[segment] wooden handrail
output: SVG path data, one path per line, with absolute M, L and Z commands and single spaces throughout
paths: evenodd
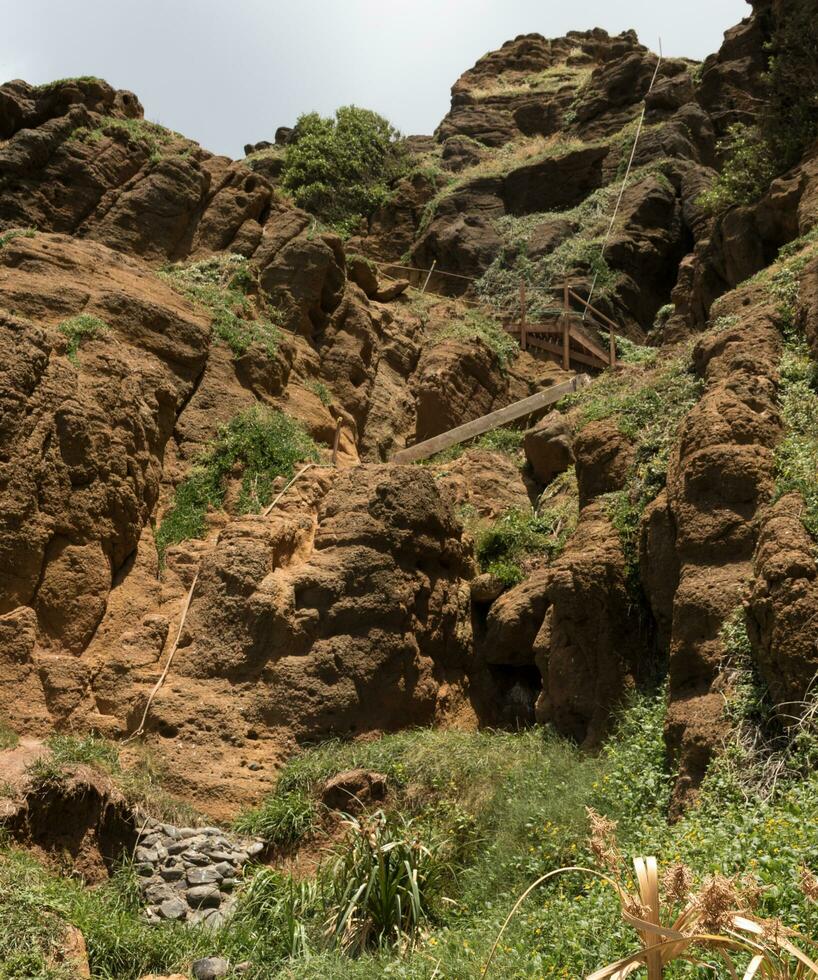
M 618 329 L 617 324 L 604 314 L 593 306 L 586 302 L 586 300 L 569 287 L 569 292 L 571 296 L 579 302 L 582 303 L 585 309 L 590 311 L 601 320 L 614 330 Z

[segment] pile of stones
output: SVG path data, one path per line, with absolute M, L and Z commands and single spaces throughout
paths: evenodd
M 234 891 L 244 865 L 263 851 L 265 846 L 261 840 L 232 838 L 217 827 L 178 827 L 149 819 L 144 822 L 134 854 L 136 869 L 146 907 L 145 915 L 149 922 L 175 920 L 216 928 L 224 922 L 235 901 Z

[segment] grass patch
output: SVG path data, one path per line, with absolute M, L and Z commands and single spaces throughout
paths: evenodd
M 455 339 L 467 341 L 479 339 L 489 347 L 502 369 L 506 369 L 515 358 L 519 350 L 519 346 L 514 338 L 505 331 L 500 324 L 480 310 L 474 309 L 468 311 L 463 317 L 434 332 L 430 338 L 434 344 L 449 339 Z
M 37 229 L 30 227 L 12 229 L 0 234 L 0 249 L 18 237 L 31 238 L 37 234 Z
M 549 498 L 567 490 L 569 495 L 552 504 L 542 501 L 537 511 L 529 514 L 516 509 L 507 511 L 491 524 L 478 533 L 475 550 L 481 571 L 491 573 L 509 587 L 524 579 L 522 564 L 528 556 L 539 555 L 551 560 L 559 555 L 576 527 L 578 519 L 578 504 L 574 471 L 570 470 L 554 481 L 548 489 Z
M 0 717 L 0 750 L 15 748 L 19 741 L 19 737 L 17 733 L 6 720 Z
M 36 759 L 27 770 L 35 785 L 59 781 L 69 769 L 81 765 L 89 766 L 109 775 L 120 774 L 119 751 L 114 744 L 92 735 L 79 736 L 55 734 L 48 738 L 47 743 L 50 753 Z
M 64 321 L 59 324 L 58 329 L 68 340 L 67 356 L 74 364 L 78 364 L 78 351 L 83 341 L 88 338 L 92 338 L 108 332 L 109 328 L 108 324 L 100 318 L 90 314 L 80 314 Z
M 214 334 L 229 347 L 236 357 L 243 355 L 253 343 L 263 347 L 270 358 L 275 357 L 281 337 L 279 311 L 265 304 L 261 316 L 257 315 L 248 293 L 254 282 L 249 261 L 244 256 L 228 253 L 192 263 L 166 266 L 158 274 L 170 285 L 207 310 L 211 314 Z
M 72 132 L 70 138 L 85 143 L 96 143 L 106 138 L 123 139 L 143 144 L 147 148 L 150 159 L 154 161 L 161 159 L 167 151 L 168 144 L 183 138 L 180 134 L 170 130 L 160 124 L 143 119 L 123 119 L 115 117 L 104 117 L 96 128 L 80 127 Z
M 220 427 L 214 442 L 198 459 L 192 470 L 177 488 L 173 504 L 164 517 L 155 537 L 160 556 L 168 545 L 190 538 L 202 537 L 206 530 L 207 508 L 223 506 L 229 476 L 237 465 L 241 468 L 241 486 L 236 506 L 237 514 L 256 512 L 268 504 L 272 497 L 274 480 L 278 477 L 291 478 L 298 462 L 318 459 L 317 446 L 300 423 L 280 411 L 256 406 L 234 417 L 227 425 Z
M 788 343 L 781 362 L 779 400 L 783 420 L 786 427 L 786 434 L 775 448 L 776 499 L 791 491 L 800 493 L 804 501 L 803 523 L 813 540 L 818 544 L 818 420 L 818 366 L 811 360 L 805 341 Z
M 321 381 L 315 380 L 308 382 L 306 387 L 314 394 L 318 397 L 322 404 L 327 407 L 331 405 L 333 400 L 332 394 L 327 386 Z
M 279 794 L 275 793 L 267 797 L 260 807 L 244 811 L 234 822 L 234 828 L 237 832 L 262 838 L 272 845 L 288 845 L 298 842 L 314 829 L 317 817 L 315 804 L 309 796 L 299 791 L 290 791 Z
M 595 863 L 587 841 L 586 805 L 615 822 L 625 878 L 629 857 L 656 853 L 662 869 L 676 861 L 689 865 L 695 885 L 709 874 L 749 875 L 759 890 L 757 913 L 818 936 L 818 907 L 806 898 L 800 884 L 802 866 L 818 868 L 818 834 L 813 817 L 818 804 L 818 773 L 814 766 L 785 777 L 767 798 L 750 797 L 736 774 L 749 768 L 747 758 L 731 751 L 711 766 L 696 806 L 672 825 L 666 817 L 673 776 L 664 754 L 664 694 L 632 697 L 601 752 L 592 756 L 538 728 L 518 733 L 409 730 L 365 742 L 329 742 L 303 752 L 284 768 L 279 791 L 311 793 L 329 775 L 359 765 L 388 773 L 397 814 L 387 832 L 373 826 L 380 853 L 355 830 L 316 878 L 297 881 L 273 869 L 261 869 L 239 896 L 236 914 L 225 926 L 210 933 L 168 923 L 150 928 L 139 919 L 131 876 L 125 871 L 96 889 L 84 889 L 77 881 L 53 877 L 16 849 L 0 850 L 0 948 L 7 977 L 54 978 L 43 966 L 64 921 L 77 925 L 86 935 L 94 977 L 135 980 L 144 973 L 185 972 L 196 956 L 222 955 L 234 962 L 249 961 L 249 980 L 272 976 L 302 980 L 477 978 L 501 924 L 515 900 L 536 877 L 563 865 Z M 622 923 L 617 894 L 607 886 L 568 876 L 547 883 L 526 901 L 505 935 L 489 975 L 496 980 L 536 980 L 543 977 L 582 977 L 634 949 L 634 932 Z M 442 839 L 449 839 L 439 856 L 445 870 L 434 889 L 419 932 L 398 947 L 376 938 L 406 931 L 406 922 L 395 923 L 395 902 L 369 909 L 381 879 L 374 872 L 388 844 L 412 862 Z M 357 895 L 349 947 L 331 940 L 352 881 Z M 467 826 L 470 848 L 454 853 L 450 846 L 462 826 Z M 394 884 L 400 868 L 389 866 L 382 879 Z M 723 966 L 713 962 L 715 976 L 723 976 Z M 669 976 L 692 976 L 682 968 Z
M 48 92 L 56 89 L 64 85 L 80 83 L 91 84 L 103 84 L 104 80 L 95 76 L 87 75 L 82 76 L 78 76 L 62 78 L 46 83 L 40 84 L 33 87 L 35 92 L 40 93 Z

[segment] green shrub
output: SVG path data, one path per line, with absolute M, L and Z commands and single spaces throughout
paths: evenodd
M 257 405 L 237 415 L 227 425 L 220 427 L 213 445 L 200 456 L 193 469 L 177 488 L 172 507 L 165 515 L 156 534 L 157 546 L 161 556 L 168 545 L 190 538 L 202 537 L 206 529 L 206 514 L 209 507 L 221 507 L 224 501 L 228 476 L 238 464 L 242 472 L 241 488 L 236 506 L 237 514 L 255 512 L 267 505 L 272 497 L 273 482 L 278 477 L 291 478 L 298 462 L 318 459 L 317 447 L 301 424 L 284 413 Z
M 307 383 L 307 388 L 318 397 L 322 404 L 327 407 L 331 405 L 333 400 L 332 394 L 327 386 L 323 382 L 316 380 Z
M 185 265 L 168 265 L 158 274 L 169 284 L 195 302 L 206 308 L 211 315 L 214 334 L 229 347 L 236 357 L 243 355 L 254 342 L 262 346 L 270 358 L 275 357 L 280 340 L 280 329 L 276 321 L 280 315 L 278 311 L 265 305 L 262 316 L 257 316 L 246 292 L 255 284 L 249 262 L 244 256 L 228 253 Z
M 398 134 L 388 121 L 373 111 L 352 106 L 338 108 L 334 118 L 324 118 L 315 112 L 302 115 L 298 120 L 286 149 L 283 185 L 293 192 L 296 203 L 342 231 L 351 232 L 361 220 L 373 212 L 387 197 L 389 180 L 398 174 L 400 167 L 400 153 L 397 142 Z
M 722 169 L 712 186 L 697 197 L 697 203 L 711 214 L 719 214 L 736 205 L 752 204 L 762 196 L 778 172 L 769 147 L 758 128 L 736 123 L 728 131 L 727 136 L 718 143 L 719 152 L 726 158 Z
M 77 353 L 81 344 L 84 339 L 97 336 L 109 330 L 108 324 L 100 318 L 90 314 L 80 314 L 64 321 L 59 324 L 58 329 L 68 340 L 67 356 L 74 364 L 78 363 Z
M 313 802 L 306 794 L 296 791 L 281 793 L 274 793 L 267 797 L 260 807 L 244 811 L 234 822 L 234 829 L 238 832 L 260 837 L 275 845 L 289 845 L 299 841 L 313 830 L 316 822 L 316 810 Z

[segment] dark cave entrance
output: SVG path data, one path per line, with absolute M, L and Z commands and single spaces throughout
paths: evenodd
M 501 727 L 516 729 L 530 726 L 535 723 L 535 707 L 543 686 L 540 671 L 533 665 L 487 664 L 490 692 L 490 698 L 496 718 L 495 724 Z

